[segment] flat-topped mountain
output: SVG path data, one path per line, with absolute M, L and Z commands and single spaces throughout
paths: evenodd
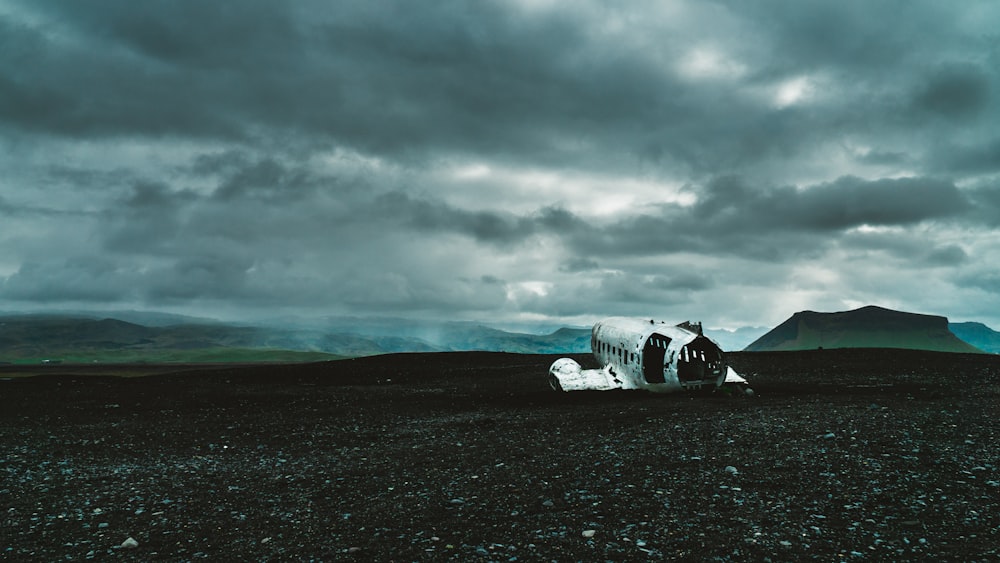
M 950 331 L 947 317 L 897 311 L 874 306 L 867 306 L 855 310 L 830 313 L 800 311 L 746 347 L 745 351 L 787 351 L 826 348 L 891 348 L 971 353 L 983 353 L 979 349 L 958 338 Z

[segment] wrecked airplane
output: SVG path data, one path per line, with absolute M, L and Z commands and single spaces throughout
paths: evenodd
M 557 359 L 549 369 L 549 384 L 556 391 L 638 389 L 661 393 L 720 389 L 731 390 L 750 395 L 752 391 L 746 381 L 727 365 L 722 351 L 716 343 L 702 334 L 701 324 L 686 322 L 676 325 L 648 320 L 619 317 L 611 317 L 594 324 L 591 340 L 593 354 L 602 368 L 598 369 L 582 369 L 579 363 L 570 358 Z

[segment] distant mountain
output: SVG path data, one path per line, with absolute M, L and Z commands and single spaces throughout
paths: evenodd
M 715 329 L 704 328 L 703 333 L 718 344 L 725 351 L 737 351 L 742 350 L 752 342 L 768 331 L 767 327 L 741 327 L 735 330 Z
M 478 325 L 471 330 L 462 331 L 461 338 L 456 338 L 449 343 L 452 350 L 468 350 L 501 351 L 519 353 L 584 353 L 590 351 L 591 329 L 561 328 L 550 334 L 540 335 L 507 332 Z M 458 337 L 459 333 L 452 336 Z
M 1000 353 L 1000 332 L 995 331 L 982 323 L 974 322 L 966 322 L 962 323 L 950 323 L 949 328 L 951 332 L 964 341 L 984 351 L 995 354 Z
M 513 333 L 469 323 L 440 323 L 397 320 L 331 324 L 326 327 L 296 328 L 277 328 L 225 324 L 213 321 L 209 324 L 191 323 L 189 318 L 177 318 L 185 323 L 165 326 L 146 326 L 116 319 L 50 315 L 17 315 L 0 318 L 0 362 L 34 362 L 58 360 L 73 362 L 109 361 L 239 361 L 243 358 L 265 359 L 270 355 L 283 361 L 293 361 L 296 353 L 301 353 L 303 360 L 339 356 L 363 356 L 397 352 L 419 352 L 472 350 L 526 353 L 573 353 L 590 351 L 590 329 L 561 328 L 549 334 Z M 151 318 L 163 321 L 169 317 Z
M 150 327 L 114 319 L 99 319 L 45 315 L 0 316 L 0 363 L 33 363 L 51 361 L 80 362 L 172 362 L 313 361 L 337 358 L 341 356 L 308 348 L 284 349 L 270 344 L 268 333 L 257 328 L 221 325 L 176 325 L 164 327 Z
M 50 312 L 19 313 L 0 311 L 0 319 L 40 319 L 44 318 L 53 319 L 82 319 L 99 320 L 108 318 L 127 322 L 148 327 L 157 327 L 186 324 L 227 324 L 211 318 L 159 312 L 126 310 L 103 311 L 99 312 L 82 310 L 55 310 Z
M 402 352 L 474 351 L 568 354 L 590 352 L 591 328 L 569 327 L 535 327 L 552 331 L 544 334 L 503 330 L 471 322 L 378 318 L 335 317 L 257 326 L 165 314 L 126 311 L 120 313 L 129 319 L 103 318 L 90 313 L 68 314 L 0 315 L 0 362 L 37 362 L 54 359 L 69 362 L 113 361 L 117 362 L 250 361 L 307 361 L 346 356 L 353 357 Z M 868 307 L 842 313 L 800 312 L 771 331 L 758 327 L 745 327 L 734 331 L 705 329 L 705 333 L 725 350 L 790 350 L 847 347 L 888 347 L 959 351 L 978 351 L 949 332 L 945 318 Z M 959 336 L 986 351 L 1000 351 L 1000 334 L 978 323 L 961 323 L 950 325 Z
M 950 331 L 947 319 L 943 317 L 896 311 L 874 306 L 867 306 L 851 311 L 828 313 L 800 311 L 746 347 L 745 351 L 786 351 L 825 348 L 896 348 L 954 352 L 981 353 L 981 350 L 960 339 Z

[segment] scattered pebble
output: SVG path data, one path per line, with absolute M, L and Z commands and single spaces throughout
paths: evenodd
M 105 380 L 67 392 L 44 382 L 11 386 L 17 395 L 5 405 L 0 432 L 0 494 L 9 540 L 0 544 L 0 560 L 81 561 L 141 556 L 143 560 L 258 559 L 517 561 L 666 559 L 707 560 L 994 560 L 998 552 L 992 528 L 1000 506 L 1000 457 L 992 413 L 1000 385 L 999 361 L 982 379 L 992 383 L 965 393 L 911 401 L 891 387 L 861 388 L 832 400 L 786 373 L 791 390 L 779 386 L 781 373 L 759 371 L 772 379 L 754 402 L 693 398 L 555 395 L 516 386 L 548 368 L 519 367 L 466 381 L 435 365 L 424 381 L 391 386 L 243 382 L 230 373 L 231 384 L 188 378 L 175 387 L 168 377 L 118 382 Z M 851 378 L 852 366 L 816 366 L 828 377 Z M 424 386 L 448 385 L 446 394 L 413 396 Z M 943 380 L 959 370 L 939 362 L 931 371 Z M 880 371 L 902 371 L 895 364 L 875 363 Z M 109 400 L 127 408 L 103 410 Z
M 121 548 L 126 549 L 136 549 L 139 545 L 138 541 L 132 537 L 128 537 L 120 546 Z

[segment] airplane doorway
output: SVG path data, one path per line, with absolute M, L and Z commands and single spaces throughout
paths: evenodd
M 655 333 L 649 337 L 644 345 L 643 352 L 643 376 L 648 384 L 665 383 L 665 372 L 664 359 L 667 347 L 672 339 Z

